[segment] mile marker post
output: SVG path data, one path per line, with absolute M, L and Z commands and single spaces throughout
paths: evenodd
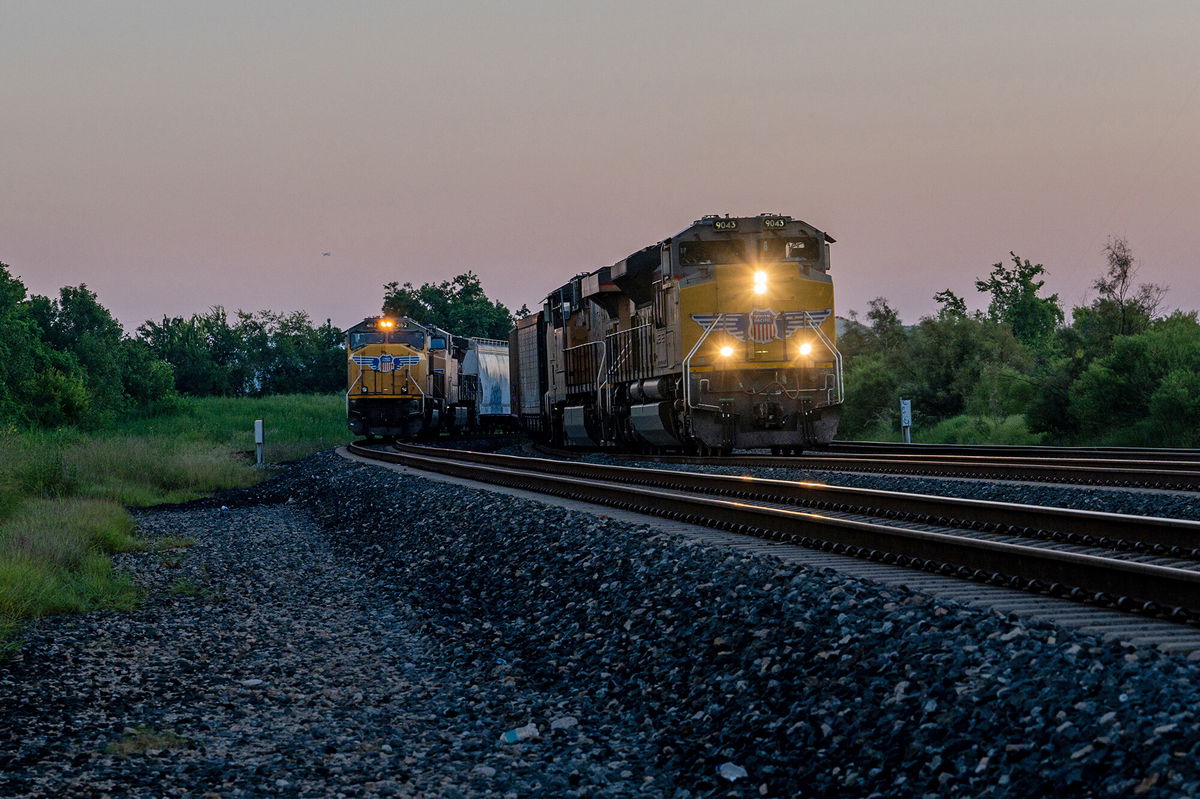
M 904 442 L 906 444 L 911 443 L 911 431 L 912 423 L 911 400 L 905 399 L 900 400 L 900 412 L 901 424 Z
M 264 447 L 265 443 L 264 436 L 264 425 L 263 420 L 259 419 L 254 422 L 256 462 L 257 467 L 264 465 Z

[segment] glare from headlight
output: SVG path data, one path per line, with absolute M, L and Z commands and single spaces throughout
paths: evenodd
M 722 346 L 719 350 L 720 355 L 727 358 L 733 356 L 733 348 L 727 345 L 726 346 Z
M 812 350 L 812 344 L 808 342 L 805 342 L 800 345 L 799 350 L 800 354 L 806 356 L 811 354 Z

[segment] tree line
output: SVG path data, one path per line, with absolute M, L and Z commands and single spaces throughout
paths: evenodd
M 1137 281 L 1138 264 L 1127 241 L 1116 237 L 1106 244 L 1104 269 L 1093 282 L 1094 300 L 1070 310 L 1070 322 L 1058 296 L 1043 293 L 1046 268 L 1013 254 L 976 281 L 976 290 L 988 300 L 984 309 L 970 312 L 966 300 L 948 289 L 934 295 L 938 311 L 906 326 L 885 298 L 872 299 L 863 318 L 853 312 L 842 323 L 839 345 L 845 358 L 846 396 L 840 438 L 894 438 L 900 398 L 912 399 L 915 425 L 937 439 L 970 442 L 1200 446 L 1200 323 L 1195 312 L 1162 312 L 1166 288 Z M 25 286 L 0 263 L 0 427 L 103 426 L 124 413 L 153 413 L 174 406 L 179 396 L 251 396 L 277 393 L 341 391 L 345 381 L 344 333 L 328 321 L 315 325 L 306 313 L 228 312 L 217 306 L 201 314 L 147 321 L 129 336 L 86 286 L 62 288 L 57 298 L 28 295 Z M 469 272 L 439 283 L 384 285 L 383 313 L 409 316 L 460 335 L 504 338 L 520 315 L 487 297 L 477 276 Z
M 345 390 L 344 332 L 328 320 L 318 325 L 304 312 L 228 312 L 219 305 L 189 317 L 176 316 L 146 321 L 130 336 L 86 285 L 62 288 L 57 298 L 32 295 L 6 264 L 0 263 L 0 432 L 17 428 L 104 427 L 123 415 L 156 413 L 175 408 L 180 396 L 256 396 L 284 393 L 325 393 Z M 383 313 L 409 315 L 461 335 L 506 338 L 515 318 L 503 304 L 487 299 L 477 276 L 469 272 L 439 284 L 388 283 L 384 288 Z
M 1200 447 L 1200 326 L 1195 312 L 1163 312 L 1166 287 L 1137 281 L 1138 264 L 1126 239 L 1113 237 L 1105 246 L 1105 269 L 1091 284 L 1096 295 L 1089 304 L 1072 308 L 1069 323 L 1058 295 L 1043 294 L 1045 267 L 1010 253 L 1010 261 L 994 264 L 990 273 L 976 281 L 976 289 L 988 298 L 986 309 L 969 313 L 965 299 L 946 289 L 934 295 L 939 311 L 906 327 L 884 297 L 871 300 L 864 319 L 851 312 L 838 343 L 845 358 L 846 397 L 840 438 L 892 438 L 897 428 L 899 399 L 912 399 L 915 428 L 935 429 L 933 438 L 964 442 L 1075 444 Z
M 133 336 L 126 334 L 120 324 L 86 285 L 62 288 L 56 298 L 28 294 L 25 285 L 0 262 L 0 429 L 77 427 L 102 428 L 124 415 L 157 413 L 175 408 L 180 396 L 244 396 L 299 392 L 331 392 L 344 386 L 343 332 L 328 322 L 315 326 L 306 313 L 238 312 L 231 318 L 220 306 L 189 318 L 171 317 L 142 324 Z

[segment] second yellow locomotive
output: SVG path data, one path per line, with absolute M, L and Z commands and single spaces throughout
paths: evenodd
M 346 342 L 348 375 L 347 406 L 348 427 L 357 435 L 410 439 L 444 432 L 506 427 L 510 421 L 508 362 L 508 346 L 506 341 L 455 336 L 440 328 L 405 317 L 369 317 L 348 330 Z
M 752 217 L 704 216 L 676 235 L 645 248 L 616 263 L 576 277 L 547 297 L 540 312 L 518 322 L 510 340 L 513 410 L 525 427 L 559 443 L 639 449 L 669 449 L 708 453 L 757 448 L 787 451 L 828 443 L 836 433 L 843 393 L 842 362 L 837 348 L 829 248 L 835 239 L 802 221 L 775 213 Z

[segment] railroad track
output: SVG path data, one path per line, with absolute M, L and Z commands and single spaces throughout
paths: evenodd
M 1200 469 L 1200 449 L 1168 448 L 1037 446 L 999 445 L 906 444 L 887 442 L 857 441 L 835 441 L 817 451 L 829 454 L 865 454 L 872 455 L 895 454 L 926 456 L 969 455 L 1006 458 L 1019 457 L 1052 458 L 1070 458 L 1094 460 L 1183 461 L 1196 464 Z
M 608 505 L 825 551 L 1192 623 L 1200 623 L 1200 522 L 1134 516 L 908 494 L 786 481 L 593 464 L 399 445 L 390 452 L 351 444 L 353 454 L 464 478 Z
M 736 455 L 722 458 L 658 455 L 623 456 L 630 460 L 683 464 L 716 465 L 746 468 L 781 468 L 880 473 L 919 476 L 1064 483 L 1085 485 L 1153 488 L 1163 490 L 1200 491 L 1200 462 L 1184 460 L 1119 460 L 1110 458 L 1040 457 L 1002 457 L 978 455 L 946 455 L 932 456 L 897 454 L 846 453 L 837 455 L 806 454 L 797 456 Z

